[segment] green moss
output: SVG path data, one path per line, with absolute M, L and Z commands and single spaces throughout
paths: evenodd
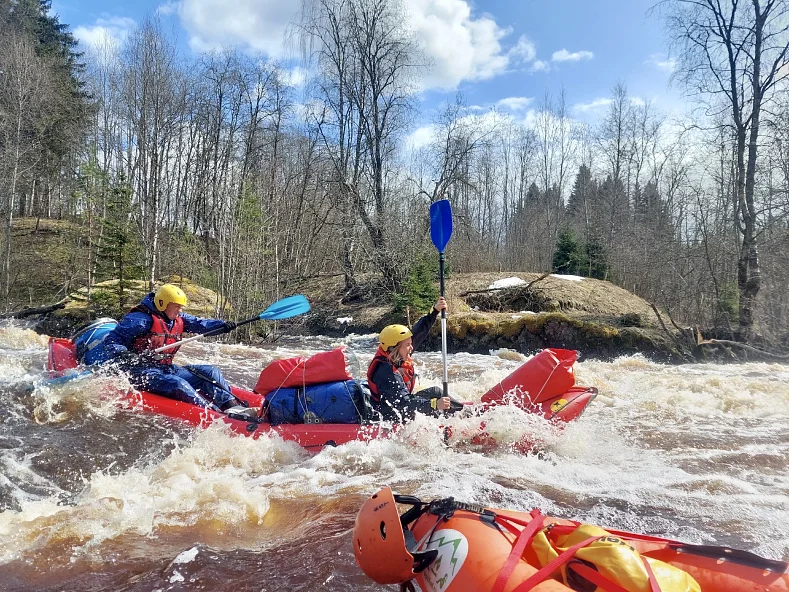
M 504 319 L 499 325 L 498 330 L 498 335 L 505 338 L 511 339 L 515 339 L 527 325 L 527 319 L 532 315 L 526 315 L 516 318 Z
M 582 333 L 590 337 L 604 339 L 608 340 L 617 338 L 619 335 L 619 330 L 612 326 L 589 322 L 585 323 L 582 323 L 581 329 Z

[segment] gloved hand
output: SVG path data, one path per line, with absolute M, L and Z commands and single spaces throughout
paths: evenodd
M 225 321 L 224 333 L 227 333 L 237 328 L 237 323 L 236 323 L 232 321 Z

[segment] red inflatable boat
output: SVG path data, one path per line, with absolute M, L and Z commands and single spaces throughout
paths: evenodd
M 450 498 L 425 503 L 415 497 L 394 495 L 387 486 L 367 500 L 357 515 L 353 535 L 354 554 L 358 564 L 369 577 L 380 584 L 401 584 L 401 589 L 407 589 L 407 582 L 415 580 L 423 592 L 573 592 L 789 592 L 789 566 L 786 562 L 764 558 L 747 551 L 716 546 L 691 544 L 658 537 L 602 528 L 598 526 L 544 515 L 537 509 L 527 512 L 490 509 L 462 503 Z M 396 504 L 411 507 L 400 516 Z
M 255 438 L 273 432 L 285 440 L 294 442 L 311 451 L 320 451 L 323 447 L 340 445 L 354 440 L 367 441 L 389 434 L 398 427 L 371 421 L 360 423 L 326 423 L 308 413 L 304 414 L 304 423 L 284 423 L 273 425 L 264 419 L 254 419 L 212 410 L 147 392 L 132 391 L 123 395 L 121 400 L 125 405 L 183 420 L 195 426 L 206 427 L 217 421 L 223 422 L 238 433 Z M 567 350 L 544 350 L 529 360 L 482 397 L 482 409 L 499 404 L 514 404 L 525 410 L 539 414 L 551 421 L 566 422 L 577 418 L 597 394 L 596 388 L 576 386 L 572 369 L 577 353 Z M 327 380 L 338 380 L 347 374 L 346 368 L 329 372 L 330 362 L 344 355 L 343 347 L 308 358 L 293 358 L 275 361 L 263 370 L 254 391 L 231 386 L 234 395 L 252 407 L 265 407 L 266 395 L 279 388 L 301 385 L 315 384 L 323 376 Z M 49 338 L 48 369 L 52 377 L 80 375 L 74 344 L 69 339 Z M 487 444 L 483 423 L 480 430 L 482 440 Z

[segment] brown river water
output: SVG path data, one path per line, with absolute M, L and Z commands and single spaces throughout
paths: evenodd
M 171 419 L 119 408 L 111 394 L 123 379 L 97 376 L 53 387 L 46 386 L 46 338 L 18 325 L 0 325 L 0 591 L 205 591 L 397 590 L 373 584 L 355 565 L 351 544 L 352 521 L 365 498 L 383 486 L 427 500 L 446 496 L 491 507 L 525 510 L 537 507 L 549 514 L 696 543 L 726 545 L 789 561 L 789 366 L 771 364 L 664 366 L 635 355 L 608 362 L 581 359 L 576 368 L 578 383 L 598 387 L 601 394 L 581 418 L 561 430 L 516 409 L 497 409 L 486 418 L 488 431 L 502 444 L 493 451 L 477 451 L 464 437 L 479 420 L 452 418 L 453 436 L 448 445 L 441 440 L 443 420 L 420 418 L 391 439 L 344 445 L 313 455 L 275 437 L 252 440 L 216 428 L 197 430 Z M 252 388 L 261 369 L 273 359 L 315 353 L 345 343 L 364 370 L 374 354 L 374 336 L 349 336 L 345 339 L 307 338 L 264 348 L 199 341 L 182 348 L 177 362 L 217 364 L 233 384 Z M 473 401 L 527 358 L 514 352 L 500 351 L 485 355 L 448 355 L 450 392 L 461 400 Z M 442 364 L 440 352 L 416 354 L 421 387 L 441 383 Z M 517 455 L 511 447 L 526 433 L 543 442 L 541 455 Z

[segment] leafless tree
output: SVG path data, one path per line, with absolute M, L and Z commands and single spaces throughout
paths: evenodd
M 755 190 L 761 118 L 789 74 L 789 5 L 783 0 L 720 1 L 716 0 L 666 0 L 659 5 L 666 10 L 668 24 L 678 51 L 679 63 L 677 75 L 690 93 L 705 102 L 709 113 L 726 112 L 727 125 L 734 132 L 736 161 L 735 191 L 731 197 L 735 205 L 740 242 L 738 256 L 739 322 L 741 331 L 747 336 L 752 332 L 754 306 L 762 282 L 758 251 L 759 213 L 755 198 Z
M 12 227 L 14 214 L 22 179 L 41 162 L 41 137 L 37 126 L 51 94 L 47 63 L 37 56 L 32 43 L 23 32 L 10 31 L 0 37 L 0 156 L 4 180 L 0 187 L 2 191 L 0 205 L 3 226 L 2 243 L 2 268 L 0 272 L 0 295 L 7 310 L 9 303 L 9 292 L 11 281 Z

